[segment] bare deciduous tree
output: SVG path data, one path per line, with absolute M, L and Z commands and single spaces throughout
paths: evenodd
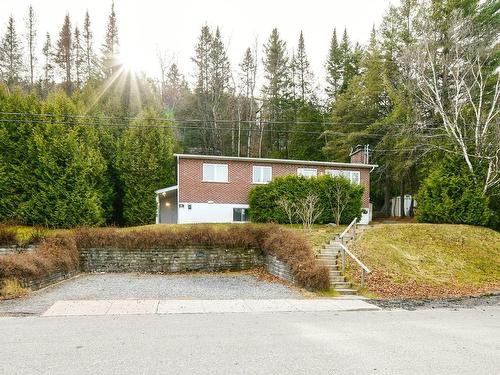
M 285 198 L 282 198 L 277 201 L 278 208 L 279 207 L 284 211 L 288 218 L 290 224 L 293 224 L 293 220 L 297 213 L 297 205 L 293 202 Z
M 319 201 L 319 197 L 313 194 L 309 194 L 304 198 L 298 200 L 296 204 L 296 214 L 302 222 L 304 230 L 310 231 L 313 223 L 315 222 L 322 213 L 322 209 L 318 205 Z
M 325 190 L 329 204 L 331 209 L 337 226 L 340 225 L 340 222 L 342 214 L 350 202 L 350 181 L 343 177 L 333 177 L 331 183 L 327 184 Z
M 468 168 L 485 194 L 500 183 L 500 133 L 498 123 L 500 88 L 500 71 L 498 67 L 491 67 L 492 57 L 491 46 L 483 42 L 472 29 L 473 21 L 457 12 L 451 23 L 448 33 L 449 37 L 449 47 L 445 50 L 430 27 L 423 27 L 423 33 L 417 42 L 407 53 L 406 60 L 416 91 L 416 95 L 423 105 L 424 109 L 438 115 L 443 125 L 436 128 L 419 125 L 417 130 L 424 134 L 432 129 L 431 138 L 442 137 L 450 142 L 433 143 L 433 146 L 462 156 Z

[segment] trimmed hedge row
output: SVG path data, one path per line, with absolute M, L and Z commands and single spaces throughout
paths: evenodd
M 329 192 L 333 184 L 340 184 L 348 193 L 348 203 L 341 216 L 340 223 L 347 224 L 357 217 L 361 217 L 361 200 L 364 189 L 362 186 L 354 184 L 342 177 L 332 177 L 328 175 L 324 175 L 316 178 L 307 178 L 300 176 L 294 176 L 278 177 L 272 180 L 269 184 L 256 186 L 251 190 L 249 195 L 250 217 L 252 221 L 257 222 L 289 223 L 289 218 L 283 209 L 279 206 L 278 201 L 283 198 L 294 203 L 310 194 L 318 195 L 319 201 L 319 208 L 322 212 L 316 222 L 322 224 L 331 222 L 335 222 L 335 217 L 331 207 L 331 195 Z M 300 223 L 296 217 L 293 223 Z

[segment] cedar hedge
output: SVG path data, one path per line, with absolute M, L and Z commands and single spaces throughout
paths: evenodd
M 493 226 L 492 222 L 493 214 L 489 207 L 489 197 L 483 193 L 482 188 L 477 184 L 472 175 L 462 164 L 457 162 L 456 158 L 448 157 L 435 167 L 422 184 L 416 196 L 417 205 L 416 218 L 418 222 L 441 223 L 464 224 L 485 226 L 489 224 Z

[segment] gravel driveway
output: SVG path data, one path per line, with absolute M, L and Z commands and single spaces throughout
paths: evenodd
M 0 301 L 0 315 L 26 315 L 43 313 L 57 300 L 101 300 L 124 299 L 263 299 L 304 298 L 298 291 L 281 284 L 257 280 L 254 276 L 236 273 L 228 274 L 215 274 L 211 275 L 203 274 L 174 275 L 132 274 L 108 274 L 84 274 L 56 285 L 33 293 L 29 297 L 11 300 Z

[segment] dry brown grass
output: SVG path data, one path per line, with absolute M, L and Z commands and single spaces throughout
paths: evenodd
M 78 268 L 79 260 L 78 252 L 74 238 L 70 237 L 53 237 L 43 240 L 35 250 L 16 254 L 5 255 L 0 257 L 0 280 L 15 279 L 25 279 L 42 277 L 60 269 L 70 271 Z
M 183 227 L 170 227 L 150 229 L 143 229 L 139 228 L 125 231 L 113 228 L 85 229 L 78 230 L 75 235 L 76 241 L 79 248 L 115 248 L 135 250 L 158 248 L 175 248 L 198 245 L 207 246 L 221 246 L 229 248 L 254 248 L 259 249 L 265 254 L 274 255 L 289 265 L 299 284 L 308 289 L 321 290 L 329 288 L 329 276 L 327 268 L 321 265 L 316 261 L 312 247 L 304 236 L 276 225 L 230 225 L 226 226 L 195 225 Z
M 304 236 L 276 225 L 249 225 L 237 225 L 215 226 L 211 225 L 169 226 L 123 230 L 115 228 L 89 228 L 79 229 L 70 234 L 52 236 L 45 238 L 35 250 L 18 254 L 11 254 L 0 257 L 0 280 L 15 279 L 36 279 L 57 270 L 71 271 L 78 268 L 79 258 L 78 248 L 116 248 L 136 251 L 159 248 L 178 248 L 186 246 L 219 246 L 229 248 L 259 249 L 264 254 L 274 255 L 289 265 L 300 286 L 313 290 L 329 289 L 329 275 L 327 269 L 316 261 L 312 247 Z
M 349 247 L 373 272 L 368 276 L 366 290 L 373 295 L 385 298 L 434 298 L 464 296 L 500 291 L 500 233 L 487 228 L 464 225 L 440 224 L 379 224 L 362 233 Z M 359 268 L 351 265 L 348 272 L 352 280 L 359 280 Z
M 17 279 L 8 279 L 1 282 L 0 280 L 0 299 L 9 299 L 19 297 L 28 293 L 28 292 L 20 283 Z
M 10 227 L 9 226 L 0 224 L 0 245 L 13 245 L 17 243 L 16 232 Z

